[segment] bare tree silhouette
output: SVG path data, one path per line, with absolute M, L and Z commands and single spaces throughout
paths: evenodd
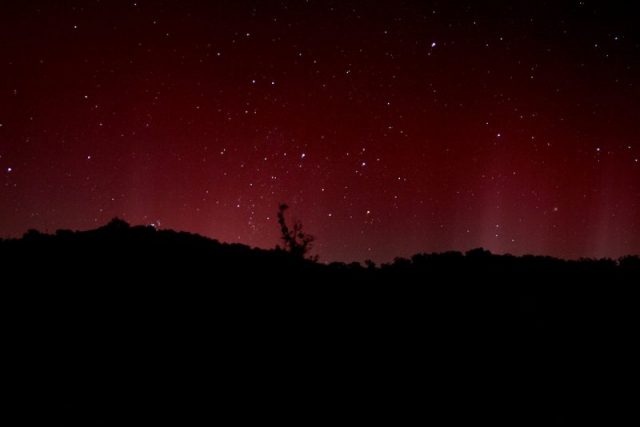
M 302 224 L 298 220 L 294 220 L 291 230 L 286 222 L 285 215 L 285 211 L 289 208 L 287 204 L 281 202 L 277 216 L 281 231 L 281 237 L 283 241 L 285 250 L 286 250 L 293 255 L 300 258 L 305 258 L 311 249 L 313 241 L 315 240 L 314 236 L 306 233 L 303 230 Z M 317 257 L 310 257 L 310 259 L 316 260 Z

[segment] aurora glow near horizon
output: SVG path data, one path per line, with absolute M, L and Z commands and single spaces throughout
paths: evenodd
M 0 237 L 18 236 L 31 227 L 42 230 L 95 228 L 118 215 L 129 222 L 195 232 L 221 240 L 268 248 L 278 243 L 277 204 L 283 201 L 317 240 L 314 251 L 322 261 L 387 260 L 416 253 L 484 247 L 496 253 L 537 254 L 565 257 L 614 257 L 640 253 L 640 39 L 632 2 L 590 1 L 110 1 L 4 2 L 0 6 Z

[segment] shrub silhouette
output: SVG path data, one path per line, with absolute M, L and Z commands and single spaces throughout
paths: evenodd
M 293 221 L 292 229 L 290 229 L 286 222 L 285 215 L 286 210 L 290 207 L 286 204 L 282 202 L 279 206 L 277 217 L 281 232 L 281 237 L 284 244 L 284 248 L 293 255 L 298 258 L 305 258 L 311 249 L 313 241 L 316 239 L 311 235 L 304 232 L 302 224 L 297 220 Z M 311 257 L 312 261 L 318 257 Z
M 282 396 L 272 384 L 297 384 L 308 379 L 309 387 L 292 387 L 291 402 L 324 401 L 328 391 L 345 395 L 339 399 L 351 403 L 355 392 L 368 404 L 393 407 L 386 424 L 412 422 L 396 418 L 417 398 L 416 411 L 424 413 L 422 397 L 415 395 L 415 384 L 425 384 L 443 399 L 443 417 L 450 417 L 460 406 L 478 404 L 484 411 L 462 411 L 457 418 L 464 424 L 503 417 L 511 425 L 554 425 L 550 420 L 566 417 L 570 425 L 593 424 L 594 413 L 585 411 L 585 423 L 567 403 L 569 395 L 583 406 L 595 387 L 609 393 L 617 384 L 605 383 L 611 378 L 627 378 L 636 363 L 632 337 L 637 333 L 637 285 L 640 281 L 640 257 L 630 256 L 615 260 L 561 260 L 549 257 L 496 255 L 480 248 L 468 252 L 424 253 L 377 265 L 373 261 L 323 264 L 305 260 L 313 240 L 297 222 L 286 224 L 286 205 L 280 205 L 278 220 L 286 250 L 267 250 L 216 241 L 196 234 L 132 225 L 117 219 L 98 229 L 83 231 L 58 230 L 54 235 L 31 231 L 19 239 L 0 239 L 0 265 L 5 317 L 9 320 L 3 340 L 8 375 L 14 374 L 21 415 L 30 417 L 28 425 L 116 425 L 124 419 L 175 418 L 171 424 L 185 425 L 185 414 L 193 414 L 193 425 L 211 414 L 210 398 L 200 394 L 204 382 L 229 391 L 238 409 L 261 402 L 277 409 Z M 507 405 L 496 405 L 490 386 L 505 388 Z M 37 389 L 34 398 L 23 398 L 20 386 Z M 603 425 L 609 425 L 612 412 L 602 409 Z M 345 410 L 341 404 L 331 416 L 342 416 Z M 492 400 L 485 406 L 482 396 Z

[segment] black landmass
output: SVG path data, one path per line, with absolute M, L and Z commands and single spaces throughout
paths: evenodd
M 548 425 L 621 424 L 634 404 L 637 364 L 639 258 L 567 261 L 547 257 L 494 255 L 480 248 L 464 253 L 421 254 L 387 264 L 323 264 L 279 249 L 267 250 L 223 243 L 193 234 L 135 226 L 116 219 L 104 227 L 84 232 L 61 230 L 52 235 L 29 230 L 21 239 L 0 240 L 2 280 L 4 408 L 13 415 L 11 425 L 148 425 L 261 424 L 294 425 L 319 424 Z

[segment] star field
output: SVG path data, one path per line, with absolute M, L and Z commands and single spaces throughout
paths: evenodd
M 190 231 L 226 241 L 271 248 L 278 242 L 277 205 L 283 201 L 316 239 L 314 250 L 322 261 L 387 260 L 420 252 L 463 250 L 481 246 L 498 253 L 539 254 L 567 257 L 615 257 L 640 251 L 640 39 L 632 7 L 627 2 L 583 1 L 227 1 L 101 1 L 28 1 L 0 6 L 0 237 L 18 236 L 28 229 L 90 229 L 118 216 L 132 223 Z

